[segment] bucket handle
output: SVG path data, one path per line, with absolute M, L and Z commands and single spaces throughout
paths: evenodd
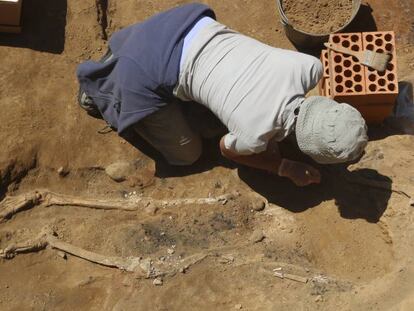
M 281 18 L 281 22 L 283 26 L 288 26 L 293 28 L 289 23 L 288 19 L 285 14 L 283 10 L 282 4 L 282 0 L 276 0 L 277 5 L 279 13 Z

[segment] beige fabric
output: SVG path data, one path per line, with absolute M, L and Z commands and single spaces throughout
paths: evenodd
M 155 113 L 150 115 L 142 120 L 134 126 L 134 130 L 144 139 L 162 154 L 171 165 L 188 165 L 192 164 L 200 157 L 202 150 L 202 145 L 200 136 L 193 131 L 188 124 L 183 114 L 182 109 L 179 103 L 175 102 L 167 105 Z

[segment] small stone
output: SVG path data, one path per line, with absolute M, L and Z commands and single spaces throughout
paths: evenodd
M 153 280 L 153 285 L 158 286 L 162 286 L 163 284 L 163 280 L 161 278 L 157 278 Z
M 173 249 L 167 249 L 167 253 L 170 255 L 173 255 L 175 252 L 175 250 Z
M 66 260 L 67 258 L 67 257 L 66 253 L 62 251 L 58 251 L 57 254 L 58 256 Z
M 414 199 L 410 199 L 409 205 L 412 207 L 414 207 Z
M 69 172 L 62 166 L 60 167 L 59 167 L 57 171 L 59 175 L 59 176 L 63 177 L 67 175 Z
M 234 256 L 230 255 L 222 255 L 219 259 L 218 261 L 223 264 L 228 264 L 234 262 L 235 259 Z
M 264 210 L 266 205 L 265 201 L 261 200 L 258 200 L 251 202 L 251 209 L 253 209 L 255 211 L 260 211 Z
M 130 176 L 134 174 L 136 170 L 136 166 L 132 163 L 124 161 L 120 161 L 111 164 L 105 168 L 105 171 L 108 176 L 115 181 L 120 182 L 126 180 L 128 176 Z
M 241 304 L 237 304 L 233 307 L 237 310 L 241 310 L 242 309 L 242 305 Z
M 315 301 L 316 302 L 322 302 L 323 299 L 321 295 L 317 295 L 319 296 L 316 296 Z
M 145 212 L 150 215 L 156 215 L 157 211 L 158 211 L 158 207 L 153 204 L 150 203 L 149 205 L 145 207 Z
M 252 234 L 250 238 L 250 241 L 253 243 L 257 243 L 263 241 L 263 240 L 265 237 L 265 235 L 264 235 L 262 230 L 260 229 L 256 229 L 258 230 L 255 230 Z

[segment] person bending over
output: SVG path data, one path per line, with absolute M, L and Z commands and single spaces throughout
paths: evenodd
M 196 102 L 210 109 L 228 129 L 228 133 L 221 138 L 220 147 L 222 155 L 238 163 L 270 172 L 291 179 L 298 187 L 320 182 L 320 172 L 310 165 L 281 157 L 276 144 L 290 137 L 294 137 L 300 150 L 319 164 L 343 163 L 357 159 L 362 154 L 367 142 L 367 127 L 360 113 L 350 105 L 319 96 L 305 97 L 306 93 L 316 86 L 322 75 L 322 65 L 317 58 L 298 52 L 272 47 L 237 32 L 216 21 L 214 11 L 206 5 L 195 3 L 181 6 L 156 15 L 141 23 L 135 24 L 114 33 L 110 39 L 108 52 L 99 62 L 87 61 L 78 66 L 77 75 L 80 85 L 79 104 L 92 114 L 101 116 L 122 136 L 130 127 L 160 152 L 171 165 L 192 165 L 200 156 L 202 147 L 200 135 L 191 129 L 183 113 L 183 101 Z

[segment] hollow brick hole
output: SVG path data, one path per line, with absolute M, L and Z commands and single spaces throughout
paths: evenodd
M 352 88 L 353 84 L 352 80 L 346 80 L 345 82 L 345 86 L 348 88 Z
M 367 35 L 365 39 L 366 39 L 367 42 L 372 42 L 374 37 L 371 35 Z

